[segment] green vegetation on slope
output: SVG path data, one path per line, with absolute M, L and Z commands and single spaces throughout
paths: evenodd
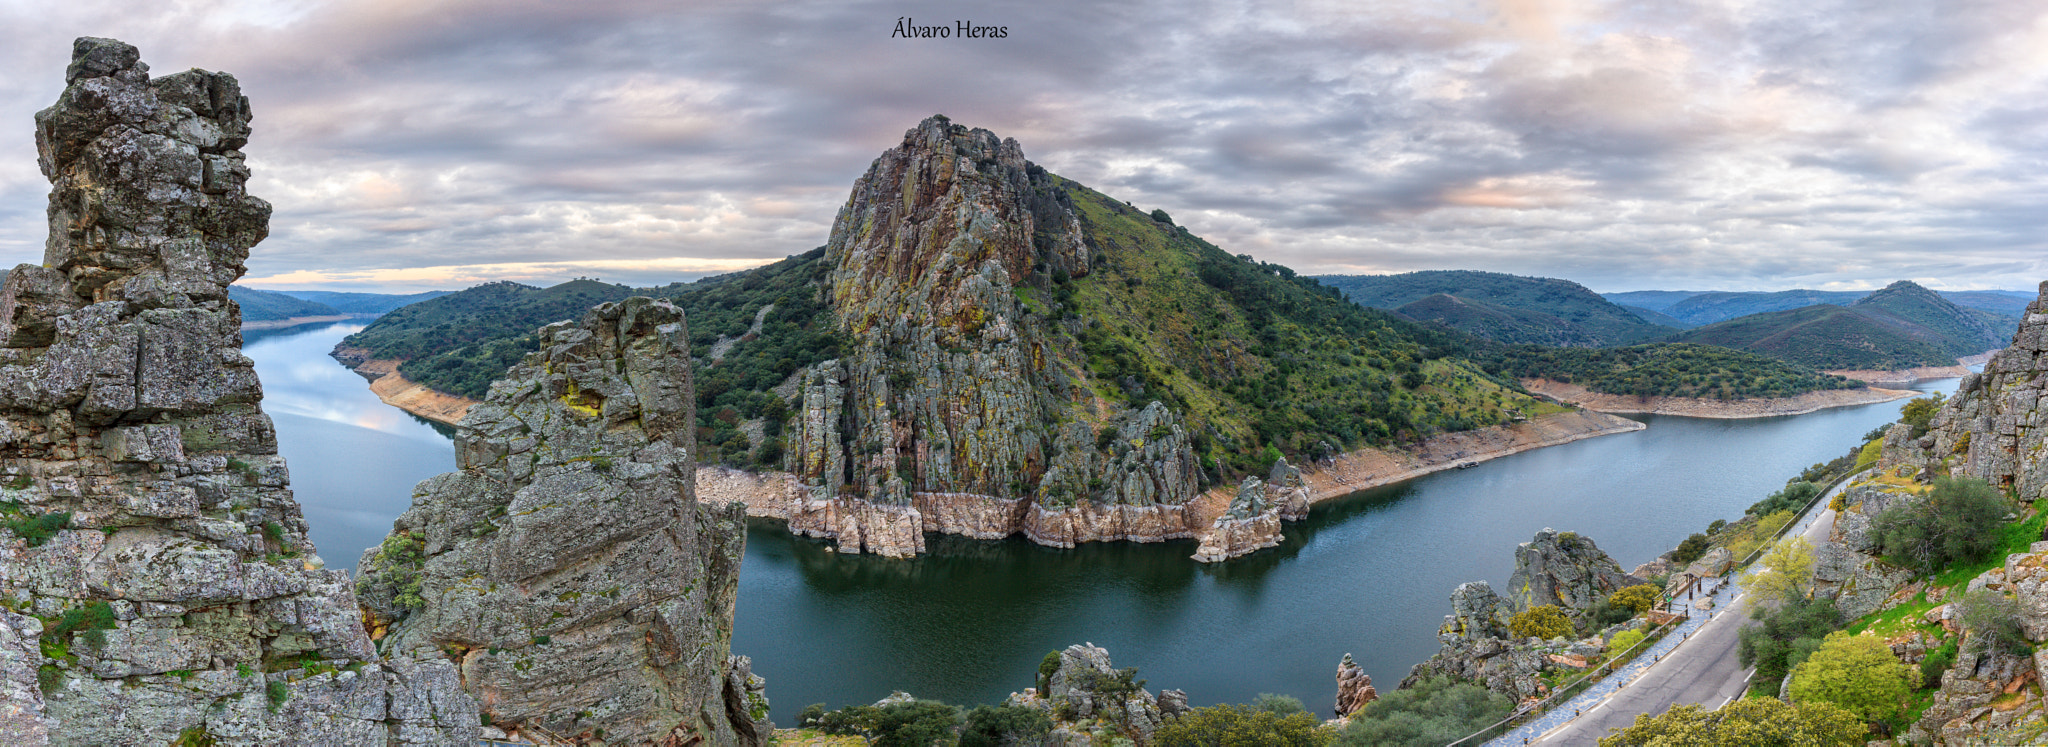
M 1811 391 L 1862 387 L 1861 382 L 1792 366 L 1757 354 L 1708 345 L 1660 343 L 1608 349 L 1514 347 L 1486 359 L 1489 368 L 1520 378 L 1542 378 L 1584 386 L 1591 390 L 1610 394 L 1731 399 L 1790 396 Z
M 1874 314 L 1837 306 L 1819 305 L 1782 311 L 1755 314 L 1694 329 L 1675 336 L 1674 341 L 1716 345 L 1759 353 L 1776 359 L 1819 369 L 1887 370 L 1924 366 L 1953 365 L 1955 356 L 1947 351 L 1942 339 L 1930 331 L 1889 315 Z
M 1945 352 L 1958 357 L 2003 347 L 2010 341 L 2019 319 L 1961 307 L 1935 293 L 1909 281 L 1898 281 L 1857 301 L 1851 308 L 1858 311 L 1879 310 L 1897 318 L 1926 329 L 1938 336 Z
M 1334 289 L 1284 267 L 1230 254 L 1189 233 L 1078 184 L 1054 177 L 1064 187 L 1098 259 L 1088 276 L 1018 290 L 1026 310 L 1051 317 L 1055 327 L 1073 330 L 1088 370 L 1069 373 L 1099 397 L 1136 406 L 1158 399 L 1181 413 L 1213 478 L 1254 471 L 1278 453 L 1307 458 L 1325 457 L 1356 446 L 1392 444 L 1430 435 L 1503 423 L 1534 412 L 1539 405 L 1511 382 L 1488 376 L 1469 361 L 1449 356 L 1471 344 L 1470 336 L 1433 329 L 1348 302 Z
M 635 289 L 581 278 L 544 289 L 508 282 L 487 283 L 456 293 L 393 310 L 363 330 L 343 340 L 344 345 L 368 349 L 371 359 L 403 359 L 399 371 L 410 380 L 447 392 L 481 400 L 491 382 L 538 345 L 534 332 L 548 323 L 579 317 L 588 307 L 636 295 Z
M 348 292 L 316 291 L 270 291 L 280 294 L 325 305 L 345 314 L 384 314 L 401 307 L 449 294 L 449 291 L 430 291 L 403 295 Z
M 1348 299 L 1365 306 L 1398 311 L 1409 318 L 1440 323 L 1499 342 L 1596 347 L 1632 343 L 1660 337 L 1676 330 L 1663 328 L 1571 281 L 1472 271 L 1424 271 L 1385 276 L 1322 276 L 1317 279 L 1342 291 Z
M 324 304 L 307 301 L 280 293 L 258 290 L 232 285 L 228 287 L 230 297 L 241 309 L 243 321 L 274 321 L 295 317 L 336 315 L 342 313 Z

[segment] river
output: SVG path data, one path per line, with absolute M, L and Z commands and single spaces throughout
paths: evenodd
M 1283 546 L 1216 566 L 1192 562 L 1193 542 L 1090 544 L 1068 551 L 1017 540 L 985 542 L 935 536 L 926 556 L 910 561 L 839 555 L 824 542 L 794 537 L 774 521 L 751 521 L 737 607 L 732 651 L 753 657 L 755 671 L 766 678 L 776 720 L 787 724 L 804 705 L 870 703 L 896 690 L 958 704 L 993 703 L 1032 684 L 1038 662 L 1048 651 L 1083 641 L 1106 647 L 1119 667 L 1136 667 L 1151 689 L 1183 688 L 1195 705 L 1249 701 L 1261 692 L 1293 695 L 1328 717 L 1338 659 L 1352 652 L 1382 691 L 1393 689 L 1411 666 L 1432 654 L 1450 591 L 1464 581 L 1487 580 L 1502 588 L 1513 570 L 1512 549 L 1546 526 L 1591 537 L 1628 569 L 1655 556 L 1716 519 L 1733 519 L 1803 468 L 1841 455 L 1867 431 L 1896 418 L 1901 401 L 1763 419 L 1727 420 L 1635 415 L 1648 429 L 1530 451 L 1317 504 L 1306 521 L 1288 525 Z M 332 567 L 352 567 L 361 550 L 380 541 L 420 480 L 454 468 L 446 430 L 382 404 L 358 377 L 324 354 L 359 325 L 338 324 L 245 333 L 245 351 L 255 362 L 314 540 Z M 1954 391 L 1952 379 L 1921 384 L 1923 391 Z

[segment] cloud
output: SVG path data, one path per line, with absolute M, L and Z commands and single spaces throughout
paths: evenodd
M 2047 274 L 2047 133 L 2038 103 L 2048 92 L 2048 9 L 2027 0 L 1988 0 L 1876 10 L 1854 2 L 1681 0 L 1646 4 L 1568 0 L 1247 3 L 665 2 L 206 0 L 153 5 L 83 0 L 64 4 L 0 4 L 0 119 L 24 124 L 57 96 L 72 36 L 114 36 L 138 45 L 159 74 L 194 66 L 237 73 L 255 107 L 251 190 L 276 204 L 272 235 L 249 260 L 254 279 L 397 290 L 499 279 L 546 282 L 584 273 L 654 283 L 771 260 L 822 245 L 853 180 L 906 129 L 933 112 L 1019 140 L 1032 160 L 1121 199 L 1160 209 L 1221 246 L 1316 273 L 1468 268 L 1572 278 L 1600 289 L 1877 287 L 1901 277 L 1933 277 L 1949 287 L 2026 287 Z M 0 264 L 40 260 L 45 185 L 25 135 L 0 142 Z M 890 39 L 890 29 L 906 15 L 920 24 L 1006 25 L 1005 39 Z

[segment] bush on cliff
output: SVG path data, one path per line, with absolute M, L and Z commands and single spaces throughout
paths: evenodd
M 1917 672 L 1898 660 L 1884 641 L 1876 637 L 1838 632 L 1830 635 L 1808 659 L 1794 670 L 1788 688 L 1791 699 L 1796 703 L 1824 702 L 1839 706 L 1865 720 L 1873 722 L 1893 719 L 1902 715 L 1906 699 L 1916 683 Z
M 1615 605 L 1627 607 L 1636 614 L 1640 614 L 1648 610 L 1656 604 L 1661 595 L 1659 588 L 1648 584 L 1639 584 L 1619 590 L 1610 596 L 1610 601 Z
M 1258 706 L 1225 704 L 1194 709 L 1178 718 L 1167 722 L 1154 734 L 1152 744 L 1158 747 L 1319 747 L 1330 743 L 1331 730 L 1322 727 L 1314 715 L 1303 711 L 1282 715 Z
M 1564 610 L 1556 605 L 1540 605 L 1518 613 L 1512 616 L 1509 623 L 1511 633 L 1517 638 L 1534 638 L 1549 639 L 1561 637 L 1568 637 L 1574 634 L 1574 626 Z
M 1767 695 L 1775 696 L 1786 674 L 1815 651 L 1827 634 L 1840 628 L 1843 622 L 1840 613 L 1831 600 L 1796 598 L 1775 607 L 1760 605 L 1751 610 L 1751 617 L 1762 623 L 1739 630 L 1738 659 L 1743 666 L 1754 666 L 1757 670 L 1752 681 Z
M 1881 556 L 1893 563 L 1925 574 L 1958 563 L 1982 560 L 2001 543 L 2004 534 L 1998 530 L 2012 510 L 2011 504 L 1995 489 L 1979 478 L 1937 478 L 1927 500 L 1894 507 L 1872 519 L 1872 532 Z
M 1671 555 L 1672 562 L 1676 565 L 1682 566 L 1691 563 L 1703 555 L 1711 546 L 1710 540 L 1703 534 L 1695 533 L 1681 542 Z
M 1514 704 L 1508 697 L 1480 686 L 1443 677 L 1422 679 L 1411 686 L 1382 695 L 1352 715 L 1350 724 L 1338 734 L 1332 744 L 1347 747 L 1435 747 L 1455 741 L 1498 722 L 1511 712 Z
M 933 700 L 912 700 L 880 706 L 864 705 L 851 706 L 826 713 L 818 719 L 818 729 L 829 734 L 863 736 L 875 747 L 929 747 L 934 744 L 950 744 L 961 722 L 961 715 L 955 707 Z
M 1001 747 L 1011 745 L 1033 744 L 1050 733 L 1053 725 L 1051 719 L 1041 710 L 1023 706 L 1006 704 L 998 706 L 978 706 L 967 713 L 959 743 L 961 747 Z

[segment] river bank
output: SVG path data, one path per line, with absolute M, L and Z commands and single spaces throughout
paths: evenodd
M 1855 389 L 1810 392 L 1792 397 L 1725 400 L 1698 398 L 1619 395 L 1593 392 L 1582 386 L 1541 379 L 1524 379 L 1520 382 L 1530 391 L 1599 412 L 1618 414 L 1652 414 L 1721 419 L 1735 419 L 1807 414 L 1825 409 L 1879 403 L 1914 396 L 1917 392 L 1911 390 L 1870 387 Z M 1952 373 L 1928 378 L 1953 378 L 1963 374 Z
M 360 319 L 376 318 L 374 314 L 339 314 L 333 315 L 291 317 L 286 319 L 257 321 L 243 321 L 240 326 L 240 330 L 257 330 L 280 329 L 319 323 L 328 323 Z
M 697 499 L 710 503 L 743 502 L 750 517 L 785 520 L 794 534 L 837 539 L 846 552 L 865 550 L 895 557 L 912 557 L 923 549 L 915 536 L 926 531 L 994 540 L 1020 533 L 1040 545 L 1071 547 L 1084 542 L 1111 540 L 1153 542 L 1171 539 L 1207 540 L 1237 490 L 1233 485 L 1217 485 L 1187 504 L 1175 506 L 1077 506 L 1056 510 L 1018 500 L 967 494 L 913 493 L 912 507 L 876 506 L 841 498 L 815 499 L 790 472 L 757 472 L 705 465 L 698 472 Z M 1445 470 L 1466 466 L 1513 454 L 1604 435 L 1643 430 L 1643 423 L 1599 412 L 1581 410 L 1541 416 L 1525 422 L 1434 436 L 1407 450 L 1363 448 L 1326 461 L 1299 466 L 1311 504 Z
M 1972 373 L 1972 367 L 1982 366 L 1999 350 L 1995 349 L 1978 354 L 1957 358 L 1957 365 L 1922 367 L 1886 371 L 1878 370 L 1835 370 L 1826 372 L 1868 382 L 1873 385 L 1906 386 L 1925 381 L 1949 378 L 1958 378 Z

